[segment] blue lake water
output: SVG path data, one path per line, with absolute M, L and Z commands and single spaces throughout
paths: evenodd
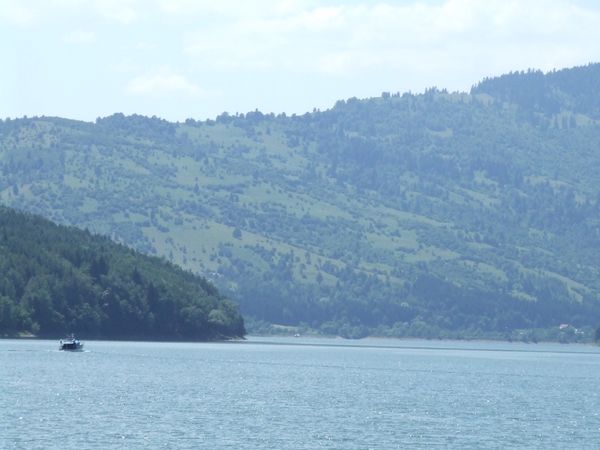
M 581 345 L 487 343 L 479 342 L 309 339 L 297 338 L 252 338 L 242 343 L 162 343 L 87 341 L 84 353 L 58 352 L 57 342 L 38 340 L 0 340 L 0 449 L 107 449 L 112 448 L 255 449 L 536 448 L 600 448 L 600 348 Z

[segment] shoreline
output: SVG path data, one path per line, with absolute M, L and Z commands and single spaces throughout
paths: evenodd
M 225 344 L 229 343 L 238 344 L 293 345 L 313 345 L 354 347 L 401 348 L 409 348 L 463 350 L 468 349 L 460 346 L 467 344 L 510 345 L 573 345 L 596 348 L 600 345 L 592 341 L 588 342 L 564 342 L 547 340 L 538 342 L 481 338 L 467 339 L 437 338 L 403 337 L 375 336 L 368 336 L 357 339 L 344 338 L 340 336 L 328 335 L 307 334 L 298 336 L 286 334 L 249 334 L 244 337 L 212 340 L 200 340 L 132 338 L 125 339 L 105 338 L 96 337 L 92 338 L 81 337 L 81 340 L 85 342 L 143 343 L 170 344 Z M 0 336 L 0 341 L 56 341 L 61 338 L 27 335 L 25 336 Z M 438 347 L 429 345 L 421 346 L 392 345 L 396 343 L 415 344 L 420 343 L 427 344 L 444 343 L 459 344 L 458 348 Z M 389 345 L 372 345 L 376 342 L 391 344 Z M 278 338 L 285 342 L 277 342 Z

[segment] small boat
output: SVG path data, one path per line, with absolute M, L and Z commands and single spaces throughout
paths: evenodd
M 59 340 L 59 350 L 70 351 L 83 351 L 83 343 L 72 335 L 70 337 L 63 339 Z

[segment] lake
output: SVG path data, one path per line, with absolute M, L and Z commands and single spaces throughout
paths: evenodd
M 106 449 L 110 448 L 257 449 L 536 448 L 600 448 L 600 349 L 594 346 L 574 345 L 368 339 L 357 340 L 281 338 L 252 338 L 244 342 L 218 343 L 166 343 L 86 341 L 84 353 L 59 352 L 56 341 L 32 340 L 0 340 L 0 449 Z

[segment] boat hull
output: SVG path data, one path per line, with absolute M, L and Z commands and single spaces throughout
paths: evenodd
M 83 351 L 83 346 L 78 347 L 73 348 L 67 347 L 62 347 L 58 349 L 61 351 L 78 352 Z
M 83 343 L 82 343 L 78 340 L 68 340 L 66 341 L 61 341 L 59 345 L 59 350 L 64 351 L 83 351 Z

